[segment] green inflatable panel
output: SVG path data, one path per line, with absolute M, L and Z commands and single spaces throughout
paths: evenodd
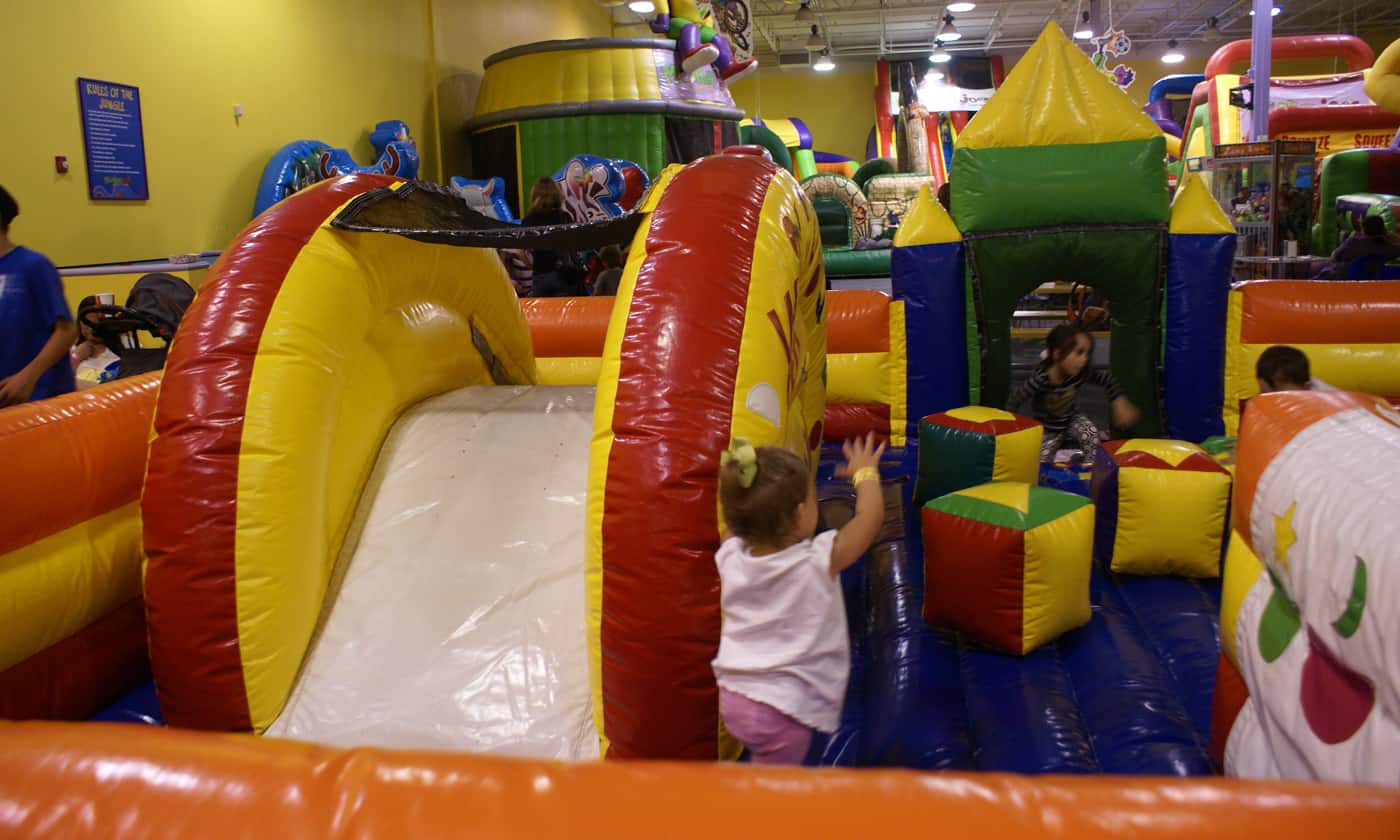
M 969 336 L 969 346 L 980 346 L 980 404 L 1005 408 L 1010 394 L 1010 343 L 1011 317 L 1019 300 L 1043 282 L 1082 279 L 1107 296 L 1111 303 L 1110 369 L 1128 397 L 1141 411 L 1141 420 L 1130 430 L 1130 436 L 1151 437 L 1160 435 L 1163 428 L 1160 405 L 1159 366 L 1162 258 L 1166 248 L 1165 225 L 1125 225 L 1114 227 L 1085 227 L 1024 234 L 971 235 L 965 239 L 971 264 L 973 298 L 983 330 L 979 343 L 975 334 Z
M 740 143 L 747 145 L 759 145 L 768 151 L 777 165 L 791 172 L 793 168 L 792 158 L 786 146 L 778 135 L 766 126 L 756 125 L 740 126 Z
M 582 153 L 637 163 L 654 180 L 667 163 L 665 144 L 665 118 L 660 115 L 639 114 L 591 115 L 524 120 L 519 125 L 521 192 L 528 198 L 531 184 L 536 178 L 550 176 L 573 157 Z
M 1336 213 L 1337 199 L 1344 194 L 1370 192 L 1370 174 L 1371 152 L 1379 150 L 1353 149 L 1331 154 L 1322 160 L 1315 182 L 1318 192 L 1316 221 L 1312 229 L 1312 254 L 1322 256 L 1330 255 L 1340 243 L 1337 236 Z
M 870 179 L 880 175 L 896 174 L 897 169 L 893 160 L 886 158 L 877 158 L 868 161 L 859 167 L 852 179 L 863 190 Z
M 807 149 L 797 149 L 792 154 L 796 175 L 799 181 L 818 174 L 816 163 L 813 150 Z
M 952 215 L 960 231 L 969 232 L 1068 225 L 1167 222 L 1169 213 L 1165 166 L 1165 141 L 1160 135 L 1149 139 L 1078 145 L 972 149 L 960 148 L 955 155 L 950 178 Z
M 825 271 L 828 277 L 882 277 L 890 274 L 892 248 L 862 250 L 833 248 L 824 248 L 823 253 L 823 260 Z
M 852 245 L 851 234 L 850 211 L 844 203 L 832 197 L 818 196 L 813 201 L 821 232 L 821 240 L 824 247 L 848 248 Z

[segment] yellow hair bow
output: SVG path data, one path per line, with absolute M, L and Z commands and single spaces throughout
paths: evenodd
M 735 438 L 728 450 L 721 454 L 721 465 L 737 464 L 740 486 L 746 489 L 751 487 L 756 477 L 758 468 L 756 452 L 754 448 L 745 438 Z

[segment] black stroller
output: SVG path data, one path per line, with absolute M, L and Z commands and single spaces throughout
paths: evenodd
M 90 306 L 82 311 L 79 318 L 120 358 L 117 379 L 162 369 L 172 339 L 185 312 L 195 296 L 193 288 L 180 278 L 164 273 L 152 273 L 141 277 L 133 286 L 124 306 L 104 305 Z M 140 341 L 140 332 L 148 332 L 163 344 L 158 347 L 142 347 Z

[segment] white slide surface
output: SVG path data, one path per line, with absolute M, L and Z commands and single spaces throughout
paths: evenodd
M 341 746 L 425 748 L 563 759 L 597 758 L 599 745 L 592 724 L 584 609 L 584 540 L 587 469 L 594 399 L 593 387 L 470 387 L 429 399 L 404 413 L 386 439 L 348 535 L 318 632 L 284 712 L 265 734 Z

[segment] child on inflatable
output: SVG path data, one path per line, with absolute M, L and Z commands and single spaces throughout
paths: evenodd
M 1044 424 L 1045 434 L 1041 450 L 1041 463 L 1052 464 L 1057 452 L 1067 440 L 1080 446 L 1083 462 L 1091 462 L 1100 441 L 1100 432 L 1093 422 L 1078 410 L 1076 401 L 1080 385 L 1091 384 L 1104 388 L 1110 400 L 1115 424 L 1125 428 L 1136 422 L 1139 416 L 1136 407 L 1124 396 L 1118 383 L 1109 373 L 1088 367 L 1093 341 L 1087 329 L 1078 324 L 1064 323 L 1056 326 L 1047 335 L 1045 353 L 1038 367 L 1014 394 L 1006 407 L 1013 412 L 1028 401 L 1032 404 L 1034 415 Z
M 754 764 L 802 764 L 815 731 L 834 733 L 839 723 L 850 670 L 850 649 L 839 573 L 856 562 L 873 543 L 883 522 L 884 508 L 878 465 L 885 446 L 869 435 L 862 441 L 847 441 L 843 448 L 847 461 L 836 474 L 850 479 L 856 490 L 855 516 L 838 531 L 828 530 L 814 536 L 819 517 L 814 483 L 804 459 L 779 447 L 754 447 L 739 438 L 721 458 L 719 497 L 728 536 L 715 555 L 722 589 L 723 628 L 717 657 L 712 664 L 718 685 L 720 714 L 729 732 L 747 746 Z

